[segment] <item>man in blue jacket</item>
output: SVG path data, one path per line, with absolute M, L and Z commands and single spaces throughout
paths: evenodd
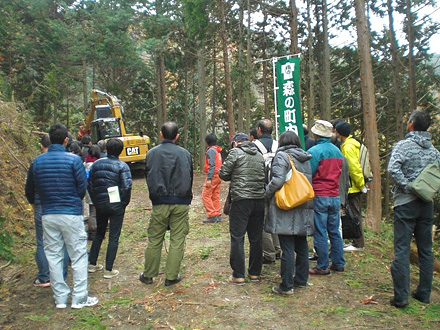
M 49 133 L 51 144 L 47 152 L 37 157 L 32 164 L 29 170 L 26 187 L 26 195 L 30 203 L 34 204 L 35 192 L 39 195 L 42 208 L 43 235 L 44 249 L 50 267 L 50 280 L 57 308 L 66 308 L 71 289 L 64 280 L 63 272 L 64 246 L 67 250 L 72 263 L 73 281 L 72 308 L 80 308 L 97 304 L 99 298 L 88 296 L 87 283 L 87 239 L 82 212 L 82 200 L 85 194 L 87 184 L 85 170 L 80 157 L 66 152 L 65 147 L 68 141 L 68 133 L 66 127 L 61 124 L 55 124 L 50 129 Z

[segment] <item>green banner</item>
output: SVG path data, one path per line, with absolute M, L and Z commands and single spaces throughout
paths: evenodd
M 276 115 L 279 135 L 285 131 L 294 131 L 299 137 L 303 147 L 303 150 L 305 148 L 304 139 L 303 123 L 300 104 L 299 83 L 300 59 L 299 57 L 283 57 L 275 60 L 275 65 L 276 83 L 275 87 L 277 104 Z

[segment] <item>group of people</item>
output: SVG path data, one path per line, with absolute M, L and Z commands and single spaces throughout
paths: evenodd
M 365 248 L 363 236 L 344 247 L 340 226 L 340 208 L 347 203 L 361 220 L 361 197 L 367 190 L 359 161 L 360 143 L 352 137 L 350 124 L 343 120 L 329 121 L 317 120 L 311 129 L 313 140 L 305 133 L 305 149 L 296 133 L 290 131 L 283 132 L 277 142 L 271 138 L 272 126 L 270 119 L 259 120 L 256 131 L 250 134 L 238 133 L 231 138 L 231 149 L 223 162 L 215 134 L 208 134 L 205 139 L 207 146 L 204 170 L 206 174 L 202 197 L 208 216 L 204 223 L 222 222 L 220 195 L 221 181 L 230 181 L 227 212 L 229 214 L 231 283 L 244 286 L 247 276 L 251 282 L 259 282 L 263 265 L 281 258 L 281 283 L 271 289 L 275 294 L 292 295 L 295 288 L 306 287 L 309 275 L 329 275 L 331 271 L 341 274 L 345 266 L 344 251 L 357 251 Z M 56 124 L 49 130 L 50 144 L 47 151 L 35 159 L 29 170 L 26 185 L 26 196 L 40 216 L 37 232 L 43 232 L 44 251 L 50 270 L 50 280 L 57 308 L 65 308 L 71 291 L 65 281 L 67 264 L 70 257 L 73 275 L 72 309 L 95 305 L 99 300 L 87 294 L 87 273 L 101 270 L 105 267 L 97 263 L 99 252 L 109 221 L 110 229 L 104 276 L 109 279 L 120 273 L 113 268 L 125 210 L 131 195 L 131 175 L 128 166 L 117 158 L 123 147 L 121 140 L 111 138 L 107 143 L 107 156 L 94 161 L 90 167 L 88 179 L 81 158 L 66 152 L 68 134 L 64 125 Z M 416 299 L 425 303 L 430 302 L 433 267 L 432 239 L 433 207 L 432 202 L 425 202 L 410 193 L 408 186 L 426 165 L 436 160 L 440 162 L 440 154 L 430 143 L 430 117 L 425 111 L 415 110 L 408 119 L 408 135 L 393 148 L 388 169 L 395 182 L 393 190 L 395 210 L 394 233 L 395 256 L 391 269 L 394 285 L 394 296 L 390 304 L 398 308 L 408 306 L 409 284 L 409 253 L 411 238 L 414 233 L 419 253 L 420 278 L 418 288 L 410 293 Z M 192 199 L 193 165 L 190 153 L 175 143 L 179 137 L 179 128 L 175 122 L 165 122 L 160 131 L 161 143 L 148 152 L 146 158 L 146 181 L 152 206 L 143 271 L 138 277 L 141 282 L 150 286 L 158 276 L 165 233 L 170 230 L 170 242 L 165 268 L 165 287 L 177 284 L 183 279 L 180 271 L 186 237 L 189 231 L 189 210 Z M 291 160 L 297 172 L 303 173 L 313 188 L 315 198 L 289 210 L 280 209 L 275 201 L 275 194 L 284 184 L 292 169 Z M 82 200 L 87 189 L 96 209 L 97 229 L 88 257 L 87 253 L 87 237 L 83 220 Z M 317 258 L 317 265 L 310 269 L 307 237 L 312 236 Z M 246 270 L 245 255 L 245 235 L 249 239 L 249 263 Z M 47 283 L 47 278 L 38 278 L 39 283 Z
M 74 152 L 76 141 L 70 142 L 70 147 L 66 149 L 69 143 L 69 133 L 63 124 L 55 124 L 50 128 L 48 137 L 44 136 L 41 141 L 42 154 L 35 159 L 29 169 L 25 189 L 27 200 L 33 205 L 37 240 L 37 251 L 35 257 L 39 271 L 36 279 L 33 284 L 40 287 L 52 287 L 56 308 L 66 309 L 71 290 L 66 282 L 67 268 L 70 260 L 73 277 L 73 287 L 71 307 L 76 309 L 96 305 L 99 298 L 88 295 L 88 272 L 102 270 L 104 266 L 96 263 L 101 245 L 108 226 L 110 226 L 105 268 L 103 278 L 111 278 L 118 275 L 119 271 L 112 268 L 116 255 L 125 209 L 130 200 L 132 182 L 130 169 L 127 164 L 117 159 L 124 147 L 120 139 L 109 139 L 104 147 L 106 152 L 102 159 L 100 146 L 89 146 L 84 158 Z M 87 250 L 87 233 L 85 228 L 83 210 L 83 200 L 87 191 L 96 211 L 96 231 L 89 254 Z

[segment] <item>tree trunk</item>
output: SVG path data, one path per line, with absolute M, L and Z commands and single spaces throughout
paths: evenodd
M 410 107 L 410 111 L 416 110 L 417 108 L 416 82 L 415 71 L 414 45 L 414 38 L 413 15 L 411 11 L 411 7 L 412 3 L 411 0 L 406 0 L 407 31 L 408 37 L 408 58 L 409 64 L 408 62 L 409 72 L 409 87 Z
M 306 78 L 308 82 L 307 87 L 307 124 L 309 131 L 314 121 L 315 94 L 314 90 L 315 86 L 314 79 L 315 72 L 314 67 L 315 67 L 314 63 L 313 44 L 313 34 L 311 24 L 311 19 L 310 4 L 311 0 L 307 0 L 307 22 L 308 36 L 307 40 L 308 50 L 308 70 L 308 74 Z
M 393 19 L 393 15 L 392 0 L 387 0 L 388 13 L 389 19 L 390 50 L 392 58 L 393 78 L 393 84 L 395 104 L 396 126 L 396 141 L 403 139 L 405 126 L 403 122 L 403 117 L 402 94 L 401 90 L 400 69 L 398 47 L 395 35 Z
M 267 44 L 266 39 L 266 35 L 265 28 L 267 24 L 267 14 L 268 13 L 264 12 L 264 17 L 262 26 L 263 38 L 262 54 L 263 58 L 262 66 L 263 72 L 263 86 L 264 106 L 264 110 L 265 118 L 270 119 L 269 104 L 268 88 L 267 77 L 268 72 L 267 68 L 266 53 L 266 48 Z
M 322 119 L 327 120 L 331 120 L 331 92 L 330 69 L 330 55 L 328 29 L 327 0 L 324 0 L 322 4 L 323 16 L 323 50 L 322 57 L 323 55 L 322 64 L 322 70 L 323 74 L 322 79 L 322 91 L 323 93 L 321 103 L 321 109 Z
M 88 96 L 89 94 L 87 84 L 87 66 L 86 57 L 84 56 L 82 60 L 82 72 L 83 78 L 82 76 L 83 93 L 84 119 L 87 114 L 89 109 L 88 108 Z
M 244 6 L 240 5 L 239 14 L 239 30 L 238 53 L 238 67 L 239 75 L 240 79 L 238 79 L 237 84 L 237 101 L 238 105 L 237 114 L 237 127 L 239 132 L 243 132 L 244 126 L 243 103 L 243 90 L 244 90 L 243 86 L 244 82 L 242 78 L 244 73 L 243 60 L 243 14 Z
M 212 58 L 213 64 L 213 80 L 212 101 L 212 114 L 211 121 L 212 133 L 216 134 L 215 133 L 216 126 L 217 122 L 216 113 L 217 115 L 216 106 L 216 98 L 217 90 L 216 92 L 217 80 L 217 56 L 216 39 L 214 34 L 213 51 L 213 60 Z
M 200 129 L 200 139 L 199 158 L 199 162 L 200 168 L 202 168 L 205 160 L 205 144 L 204 139 L 206 135 L 206 97 L 205 92 L 206 88 L 205 79 L 205 65 L 206 63 L 204 55 L 204 47 L 200 45 L 200 47 L 197 51 L 198 74 L 199 100 L 199 107 Z
M 186 150 L 188 147 L 189 117 L 189 93 L 188 72 L 188 65 L 185 64 L 184 85 L 184 127 L 183 142 L 183 146 Z M 189 61 L 185 61 L 186 64 Z
M 370 159 L 374 178 L 370 185 L 370 191 L 367 199 L 366 226 L 378 233 L 380 232 L 382 211 L 381 196 L 381 178 L 377 128 L 376 117 L 376 107 L 374 95 L 374 87 L 370 48 L 370 35 L 368 27 L 368 23 L 365 14 L 365 4 L 364 0 L 354 0 L 356 15 L 356 22 L 358 41 L 358 49 L 360 66 L 361 89 L 363 113 L 365 125 L 365 132 L 366 144 L 370 153 Z
M 58 118 L 57 114 L 58 116 L 58 99 L 56 96 L 53 103 L 53 122 L 54 124 L 57 123 Z
M 226 96 L 227 104 L 228 123 L 229 131 L 229 136 L 235 135 L 235 124 L 233 108 L 232 95 L 231 81 L 230 76 L 229 57 L 228 53 L 227 40 L 226 26 L 225 7 L 224 1 L 220 1 L 220 13 L 221 31 L 221 35 L 223 52 L 223 56 L 225 79 Z
M 298 11 L 297 9 L 295 0 L 290 0 L 290 37 L 291 43 L 290 48 L 291 54 L 297 54 L 299 53 L 298 42 Z
M 250 114 L 251 92 L 251 77 L 250 73 L 252 72 L 251 53 L 251 13 L 250 0 L 247 0 L 248 21 L 247 32 L 247 43 L 246 66 L 246 72 L 244 76 L 245 78 L 245 83 L 244 87 L 246 92 L 245 93 L 246 98 L 245 99 L 246 126 L 246 133 L 250 132 Z

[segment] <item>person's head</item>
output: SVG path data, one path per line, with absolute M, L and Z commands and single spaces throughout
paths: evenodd
M 333 133 L 336 134 L 336 125 L 341 122 L 344 122 L 345 120 L 341 118 L 336 118 L 330 121 L 333 127 Z
M 259 120 L 257 126 L 257 132 L 258 136 L 260 136 L 264 134 L 271 134 L 272 132 L 272 122 L 268 119 L 261 119 L 263 120 Z
M 308 135 L 309 132 L 308 129 L 307 125 L 303 124 L 302 127 L 303 125 L 304 136 Z
M 66 145 L 68 141 L 68 132 L 66 126 L 62 124 L 58 123 L 53 125 L 52 125 L 49 131 L 49 135 L 51 144 L 57 144 Z
M 77 155 L 81 157 L 82 155 L 82 147 L 80 142 L 78 141 L 72 141 L 71 145 L 70 143 L 70 147 L 69 151 L 72 153 Z
M 92 140 L 90 136 L 89 135 L 85 135 L 81 138 L 81 142 L 83 146 L 91 145 L 92 144 Z
M 280 136 L 278 142 L 279 147 L 290 145 L 295 145 L 301 148 L 302 148 L 302 146 L 300 140 L 298 136 L 295 132 L 291 131 L 284 131 Z
M 162 139 L 167 140 L 176 141 L 179 135 L 178 132 L 178 126 L 175 122 L 169 121 L 167 122 L 166 122 L 162 125 L 160 133 Z M 108 147 L 107 145 L 107 149 L 108 151 Z
M 414 110 L 411 114 L 408 121 L 407 127 L 408 131 L 427 131 L 431 124 L 431 118 L 429 114 L 429 113 L 424 110 Z
M 113 156 L 118 157 L 122 151 L 124 146 L 123 147 L 123 143 L 120 139 L 114 138 L 112 138 L 107 141 L 107 152 L 108 156 Z
M 249 141 L 249 138 L 247 134 L 241 132 L 236 134 L 235 134 L 231 141 L 232 145 L 232 147 L 235 147 L 240 144 L 246 141 Z
M 321 138 L 331 138 L 332 134 L 332 131 L 333 127 L 331 123 L 327 121 L 323 120 L 317 120 L 314 125 L 311 129 L 311 131 L 314 135 L 315 140 L 317 140 Z
M 348 122 L 342 121 L 337 124 L 335 128 L 336 130 L 336 134 L 339 139 L 343 140 L 350 135 L 351 131 L 351 126 Z
M 49 147 L 51 143 L 50 138 L 48 134 L 45 134 L 41 137 L 40 142 L 40 146 L 43 153 L 47 152 L 48 148 Z
M 91 157 L 96 158 L 100 158 L 101 151 L 99 147 L 100 146 L 95 145 L 91 145 L 88 151 L 88 153 Z
M 250 131 L 249 137 L 250 141 L 252 141 L 256 139 L 258 139 L 257 128 L 252 128 Z
M 100 148 L 101 152 L 106 152 L 106 141 L 104 140 L 99 140 L 97 143 L 98 147 Z
M 205 141 L 208 146 L 213 146 L 217 144 L 217 138 L 215 134 L 209 133 L 211 134 L 206 135 L 205 137 Z

